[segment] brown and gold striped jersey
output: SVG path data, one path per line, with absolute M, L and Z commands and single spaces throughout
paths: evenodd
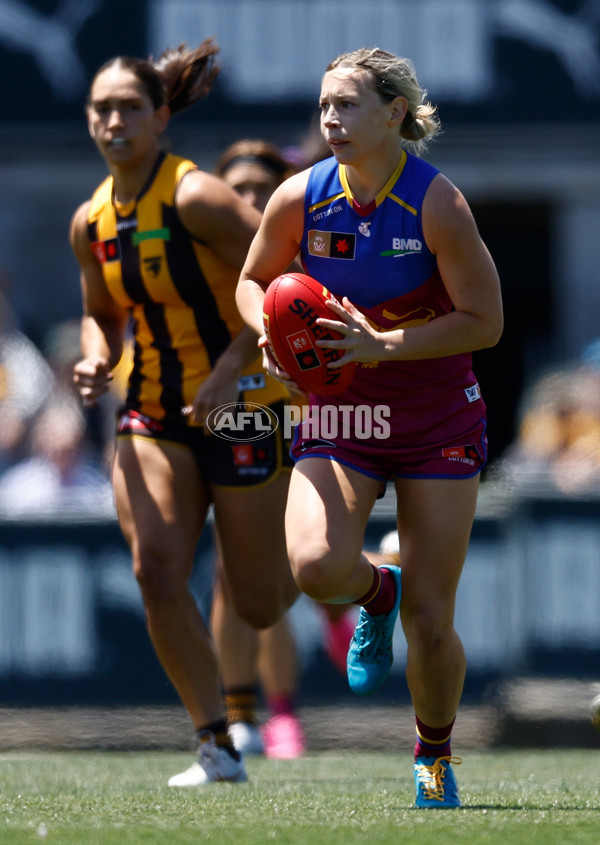
M 100 263 L 108 290 L 117 303 L 131 312 L 134 349 L 132 366 L 128 381 L 126 407 L 154 418 L 183 422 L 181 408 L 192 403 L 198 388 L 207 377 L 217 360 L 244 325 L 233 299 L 239 273 L 207 245 L 193 238 L 180 222 L 175 205 L 176 188 L 185 175 L 197 167 L 192 161 L 162 153 L 148 182 L 134 201 L 124 206 L 114 200 L 112 177 L 108 177 L 93 194 L 88 217 L 88 232 L 92 248 Z M 253 391 L 247 400 L 267 405 L 288 394 L 282 385 L 264 375 L 258 354 L 256 360 L 247 370 L 243 385 Z

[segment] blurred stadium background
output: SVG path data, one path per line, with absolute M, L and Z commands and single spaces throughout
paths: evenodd
M 294 0 L 0 0 L 0 72 L 5 81 L 0 122 L 0 281 L 22 332 L 45 353 L 53 328 L 80 317 L 79 275 L 66 238 L 71 214 L 106 175 L 88 134 L 82 108 L 94 70 L 113 54 L 157 55 L 166 47 L 214 36 L 221 46 L 222 73 L 215 89 L 201 105 L 174 119 L 168 133 L 172 148 L 211 170 L 221 149 L 240 137 L 261 137 L 283 146 L 302 146 L 313 126 L 321 74 L 331 57 L 368 44 L 411 57 L 432 101 L 438 104 L 444 133 L 427 154 L 464 192 L 501 273 L 507 328 L 497 348 L 476 354 L 475 366 L 489 410 L 490 459 L 459 600 L 458 623 L 470 665 L 466 701 L 494 720 L 496 740 L 502 725 L 520 724 L 511 731 L 525 744 L 546 735 L 552 741 L 597 742 L 588 724 L 587 703 L 600 678 L 600 525 L 597 489 L 561 491 L 543 483 L 525 493 L 495 470 L 517 438 L 524 397 L 543 372 L 575 366 L 600 334 L 600 1 L 594 0 Z M 3 745 L 39 740 L 40 708 L 51 718 L 66 707 L 133 708 L 140 726 L 139 706 L 159 715 L 157 726 L 181 711 L 146 642 L 141 606 L 114 518 L 87 513 L 16 519 L 0 515 L 0 701 Z M 301 702 L 309 709 L 331 700 L 356 712 L 344 681 L 326 664 L 317 623 L 302 600 L 293 611 L 297 626 L 315 633 L 303 640 Z M 401 641 L 397 643 L 398 658 L 389 688 L 372 706 L 406 705 Z M 374 515 L 367 540 L 373 548 L 393 525 L 391 502 L 385 500 Z M 544 733 L 541 721 L 562 714 L 567 721 Z M 199 562 L 213 552 L 209 535 L 199 549 Z M 197 583 L 199 599 L 206 602 L 210 585 Z

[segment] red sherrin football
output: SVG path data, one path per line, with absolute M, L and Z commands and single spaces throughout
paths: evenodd
M 338 359 L 343 354 L 343 350 L 325 349 L 317 346 L 315 341 L 329 339 L 336 340 L 342 337 L 341 333 L 319 326 L 315 321 L 320 317 L 335 319 L 335 315 L 326 305 L 327 300 L 338 301 L 323 285 L 311 277 L 300 273 L 286 273 L 276 278 L 268 287 L 264 302 L 264 322 L 265 332 L 274 355 L 281 367 L 304 390 L 322 396 L 335 395 L 345 390 L 352 381 L 356 364 L 352 362 L 339 369 L 327 369 L 327 363 Z

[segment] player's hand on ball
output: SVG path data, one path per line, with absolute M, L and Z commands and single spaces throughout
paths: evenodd
M 279 365 L 268 342 L 267 337 L 263 335 L 259 340 L 258 345 L 262 350 L 262 361 L 263 367 L 267 374 L 284 384 L 291 393 L 303 393 L 302 389 Z
M 320 318 L 316 321 L 321 326 L 337 332 L 343 336 L 338 340 L 318 340 L 316 345 L 322 348 L 336 349 L 343 353 L 335 362 L 331 363 L 331 368 L 338 368 L 353 362 L 361 362 L 365 363 L 377 361 L 381 359 L 382 338 L 380 333 L 373 329 L 366 318 L 345 296 L 341 303 L 331 299 L 327 304 L 328 309 L 339 318 L 339 320 Z

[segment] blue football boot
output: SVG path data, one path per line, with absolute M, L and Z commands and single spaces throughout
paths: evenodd
M 387 614 L 372 616 L 362 607 L 349 648 L 347 659 L 347 676 L 350 687 L 356 695 L 368 695 L 379 689 L 388 676 L 393 660 L 392 642 L 394 630 L 399 611 L 401 596 L 401 568 L 386 564 L 383 568 L 389 570 L 393 576 L 396 584 L 396 595 L 393 609 Z
M 421 756 L 417 758 L 414 764 L 414 778 L 416 790 L 415 808 L 436 808 L 440 809 L 457 808 L 462 806 L 459 796 L 456 780 L 451 764 L 459 764 L 463 761 L 458 757 L 442 757 L 438 758 Z

